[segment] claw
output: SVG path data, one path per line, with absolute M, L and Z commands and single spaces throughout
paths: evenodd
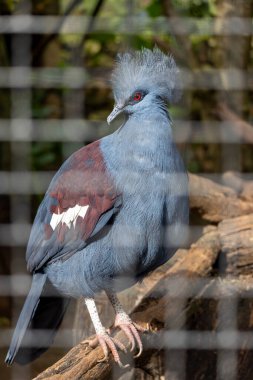
M 129 364 L 123 365 L 123 364 L 120 359 L 117 348 L 121 350 L 126 353 L 127 351 L 125 346 L 115 338 L 110 337 L 106 331 L 105 331 L 96 335 L 96 337 L 90 340 L 85 340 L 84 343 L 88 343 L 90 347 L 94 348 L 99 345 L 100 345 L 103 351 L 104 355 L 105 356 L 101 359 L 96 360 L 99 362 L 103 362 L 107 360 L 109 355 L 109 348 L 113 356 L 114 360 L 121 368 L 125 368 L 129 367 Z
M 128 316 L 124 315 L 123 319 L 119 313 L 116 317 L 114 326 L 119 328 L 124 332 L 128 339 L 131 346 L 130 351 L 134 351 L 136 347 L 136 342 L 138 347 L 138 353 L 133 357 L 137 358 L 142 354 L 143 350 L 143 345 L 140 337 L 139 332 L 144 332 L 148 330 L 140 326 L 131 320 Z

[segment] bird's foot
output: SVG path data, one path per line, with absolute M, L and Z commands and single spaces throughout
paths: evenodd
M 130 350 L 131 352 L 135 350 L 136 348 L 136 344 L 137 342 L 138 352 L 134 357 L 139 357 L 142 353 L 143 349 L 143 345 L 140 337 L 139 332 L 145 332 L 148 330 L 141 326 L 131 320 L 131 319 L 125 312 L 121 312 L 116 314 L 115 322 L 114 323 L 114 327 L 118 327 L 119 328 L 124 332 L 127 337 L 129 341 L 131 346 Z
M 115 362 L 122 368 L 126 368 L 130 365 L 129 364 L 123 365 L 120 359 L 119 354 L 117 348 L 121 350 L 126 353 L 127 352 L 125 346 L 115 338 L 109 336 L 108 332 L 105 329 L 100 332 L 96 334 L 96 337 L 90 340 L 85 340 L 84 343 L 88 343 L 90 347 L 94 348 L 100 345 L 103 351 L 104 355 L 105 356 L 101 359 L 97 361 L 99 362 L 103 362 L 107 360 L 109 355 L 109 350 L 111 352 Z

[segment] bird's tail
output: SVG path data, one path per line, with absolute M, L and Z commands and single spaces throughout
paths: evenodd
M 47 281 L 47 274 L 37 273 L 33 277 L 31 288 L 19 317 L 5 361 L 7 364 L 11 365 L 14 361 L 20 364 L 26 364 L 32 361 L 42 354 L 52 343 L 53 339 L 62 320 L 69 302 L 69 300 L 62 298 L 58 292 L 54 289 L 52 294 L 52 287 Z M 46 297 L 47 294 L 51 294 L 50 295 Z

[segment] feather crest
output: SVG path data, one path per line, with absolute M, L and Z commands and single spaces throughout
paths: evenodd
M 172 56 L 164 54 L 164 53 L 156 47 L 152 50 L 143 47 L 142 50 L 136 51 L 130 51 L 122 54 L 118 54 L 116 65 L 112 74 L 112 83 L 114 94 L 116 101 L 129 96 L 137 89 L 154 90 L 170 103 L 174 103 L 180 97 L 179 78 L 179 71 Z

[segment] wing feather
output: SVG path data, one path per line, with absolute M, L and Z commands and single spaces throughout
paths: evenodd
M 28 244 L 26 257 L 28 268 L 31 272 L 37 271 L 43 266 L 52 261 L 60 259 L 65 259 L 76 252 L 82 249 L 88 244 L 91 237 L 94 239 L 94 234 L 97 233 L 107 224 L 114 213 L 118 212 L 120 205 L 120 195 L 115 188 L 113 181 L 108 172 L 99 146 L 100 142 L 96 141 L 74 153 L 62 166 L 53 179 L 45 196 L 38 210 L 31 232 L 30 238 Z

